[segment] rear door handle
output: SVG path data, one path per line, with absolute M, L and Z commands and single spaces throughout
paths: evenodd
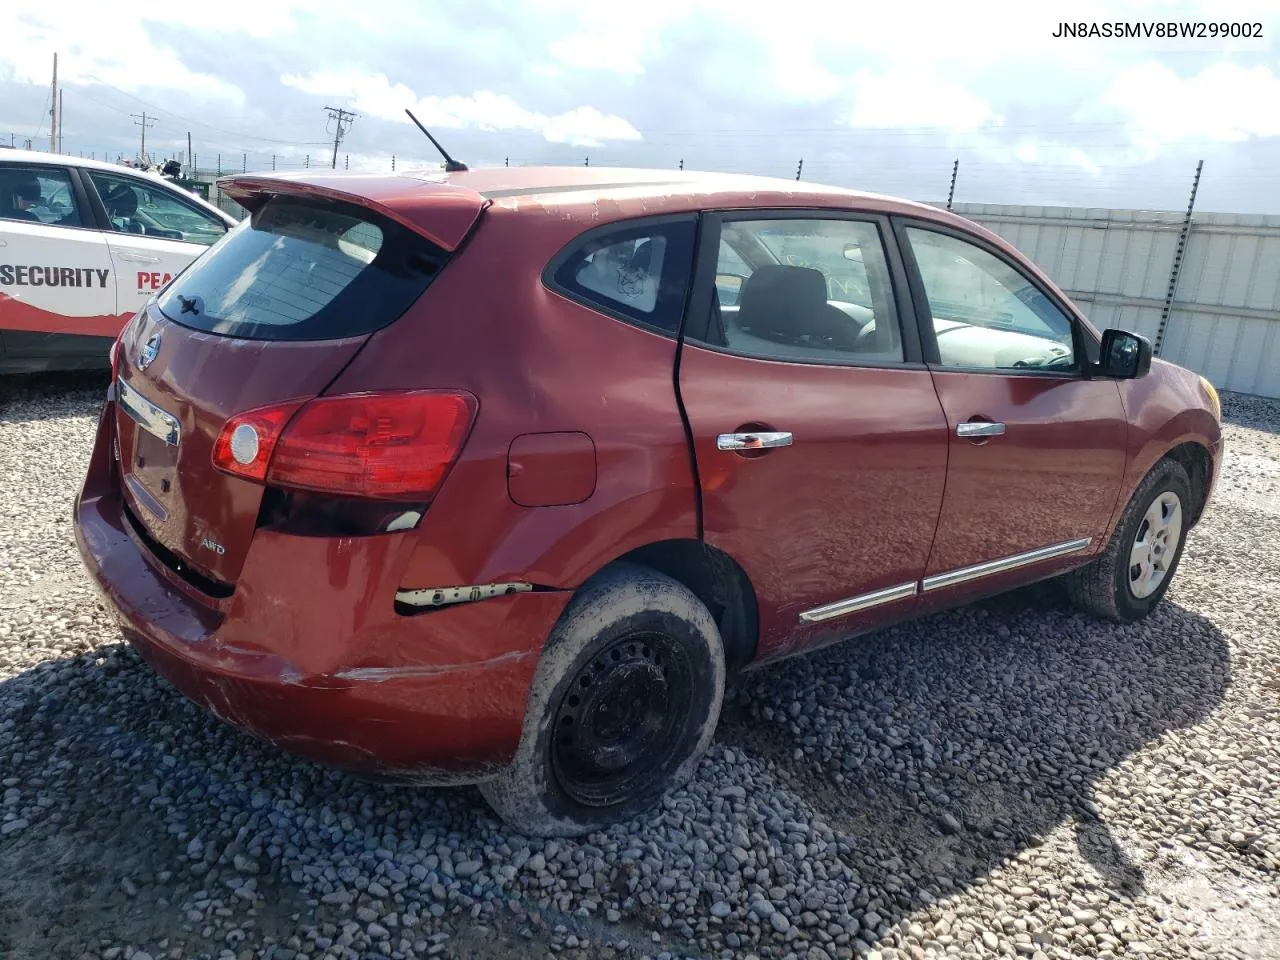
M 717 449 L 724 451 L 735 451 L 774 448 L 792 445 L 793 437 L 791 432 L 759 432 L 757 433 L 732 433 L 722 434 L 717 437 Z
M 118 255 L 121 260 L 130 262 L 147 263 L 159 263 L 160 257 L 146 255 L 127 253 L 122 253 Z
M 956 430 L 957 436 L 962 438 L 991 437 L 1005 435 L 1005 424 L 1000 422 L 971 421 L 958 424 Z

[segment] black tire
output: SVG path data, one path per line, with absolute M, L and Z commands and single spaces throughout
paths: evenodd
M 539 836 L 577 836 L 632 818 L 653 806 L 669 789 L 685 781 L 711 743 L 719 717 L 725 686 L 725 658 L 719 630 L 706 606 L 682 584 L 656 571 L 633 564 L 616 564 L 580 588 L 550 636 L 535 673 L 520 742 L 513 763 L 498 776 L 479 785 L 482 795 L 505 823 L 525 834 Z
M 1181 559 L 1189 525 L 1192 500 L 1190 479 L 1184 468 L 1174 460 L 1164 459 L 1157 463 L 1136 489 L 1106 549 L 1086 566 L 1067 575 L 1064 580 L 1068 595 L 1076 606 L 1099 617 L 1121 623 L 1135 622 L 1146 617 L 1161 601 L 1174 577 Z M 1130 552 L 1140 531 L 1144 528 L 1146 512 L 1157 500 L 1167 494 L 1173 494 L 1179 501 L 1181 513 L 1181 528 L 1176 542 L 1164 551 L 1171 556 L 1164 577 L 1151 593 L 1145 596 L 1137 596 L 1131 583 Z

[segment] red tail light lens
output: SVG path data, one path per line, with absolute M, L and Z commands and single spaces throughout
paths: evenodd
M 281 487 L 375 499 L 402 500 L 431 500 L 460 452 L 476 415 L 477 403 L 472 395 L 444 390 L 320 397 L 301 405 L 291 404 L 250 412 L 227 421 L 214 447 L 214 464 L 221 470 Z M 242 463 L 253 448 L 243 425 L 253 426 L 257 444 L 256 455 L 249 464 Z
M 258 482 L 265 482 L 271 457 L 289 420 L 305 401 L 299 400 L 292 402 L 254 410 L 235 416 L 226 422 L 215 442 L 213 453 L 214 466 L 225 472 Z

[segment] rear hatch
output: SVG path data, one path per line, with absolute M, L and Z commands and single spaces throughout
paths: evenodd
M 244 178 L 223 183 L 224 189 L 250 210 L 250 217 L 213 246 L 152 300 L 127 328 L 115 351 L 118 455 L 124 499 L 135 528 L 158 553 L 208 593 L 229 593 L 241 570 L 263 507 L 264 483 L 213 466 L 220 435 L 222 463 L 227 460 L 227 421 L 258 409 L 280 418 L 323 392 L 375 332 L 395 322 L 419 298 L 474 225 L 486 201 L 473 191 L 415 180 L 390 185 L 410 198 L 402 204 L 386 204 L 385 181 Z M 383 196 L 353 187 L 384 184 Z

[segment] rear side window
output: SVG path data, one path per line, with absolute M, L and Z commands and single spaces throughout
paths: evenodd
M 273 340 L 320 340 L 366 335 L 392 323 L 416 301 L 445 262 L 447 254 L 418 234 L 356 205 L 275 196 L 224 237 L 165 289 L 158 301 L 159 308 L 169 319 L 191 328 L 238 338 Z
M 549 271 L 549 283 L 562 293 L 599 311 L 673 335 L 678 331 L 692 266 L 695 228 L 692 218 L 616 225 L 589 232 L 553 261 Z
M 82 226 L 82 221 L 72 188 L 69 171 L 61 168 L 29 167 L 0 164 L 0 219 L 22 221 L 57 226 Z

